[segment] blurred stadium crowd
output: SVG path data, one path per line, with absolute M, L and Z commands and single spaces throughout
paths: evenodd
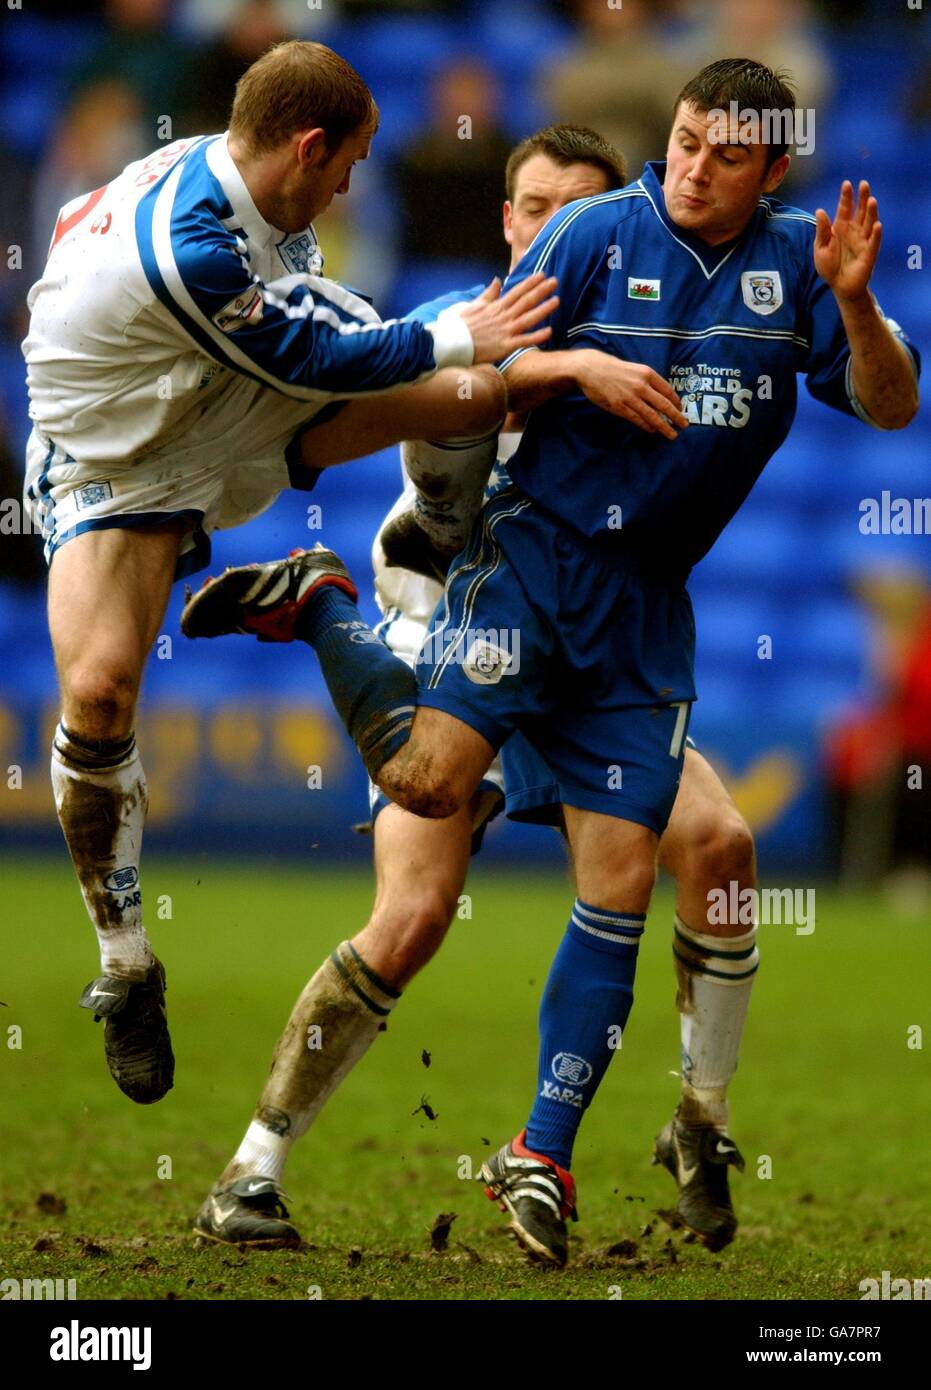
M 834 208 L 841 177 L 871 179 L 886 233 L 875 289 L 882 306 L 926 352 L 931 320 L 931 239 L 931 12 L 886 0 L 365 0 L 26 0 L 0 20 L 0 248 L 0 499 L 18 499 L 28 419 L 21 342 L 26 326 L 25 292 L 40 273 L 57 209 L 165 141 L 224 129 L 237 76 L 271 43 L 287 37 L 319 38 L 348 58 L 371 85 L 383 117 L 370 159 L 317 227 L 329 274 L 368 293 L 385 316 L 403 313 L 432 294 L 490 278 L 505 267 L 500 219 L 505 159 L 514 142 L 555 119 L 592 125 L 619 145 L 635 178 L 646 159 L 663 157 L 673 98 L 687 76 L 715 57 L 744 55 L 789 70 L 801 105 L 816 112 L 815 152 L 796 160 L 783 196 L 808 208 Z M 700 642 L 695 736 L 740 780 L 744 809 L 778 856 L 826 863 L 824 789 L 829 781 L 844 805 L 867 783 L 931 754 L 931 562 L 927 535 L 864 535 L 859 503 L 883 494 L 914 499 L 930 493 L 931 419 L 926 412 L 903 434 L 882 435 L 818 406 L 802 391 L 797 425 L 746 505 L 692 579 Z M 37 538 L 17 534 L 7 510 L 0 545 L 0 733 L 8 753 L 22 744 L 39 758 L 42 733 L 29 725 L 35 709 L 54 701 L 54 680 L 44 627 L 42 565 Z M 199 709 L 272 691 L 274 700 L 326 701 L 314 665 L 218 643 L 150 674 L 149 704 L 183 698 Z M 365 584 L 371 538 L 397 490 L 397 457 L 387 452 L 328 476 L 317 490 L 326 535 Z M 262 558 L 307 540 L 306 497 L 285 497 L 247 529 L 215 537 L 213 565 Z M 856 733 L 905 703 L 908 738 L 886 737 L 882 758 L 856 759 Z M 840 856 L 855 873 L 862 829 Z M 916 857 L 931 857 L 926 811 Z M 759 659 L 758 637 L 772 636 L 772 659 Z M 884 834 L 896 840 L 894 806 Z M 177 631 L 175 603 L 166 630 Z

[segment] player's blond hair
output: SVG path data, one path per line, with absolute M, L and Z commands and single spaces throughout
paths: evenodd
M 328 150 L 335 151 L 347 136 L 361 129 L 374 134 L 379 122 L 379 111 L 370 90 L 356 70 L 333 50 L 317 42 L 291 40 L 274 45 L 249 67 L 237 84 L 230 122 L 230 132 L 254 154 L 276 149 L 297 133 L 318 127 L 326 132 Z

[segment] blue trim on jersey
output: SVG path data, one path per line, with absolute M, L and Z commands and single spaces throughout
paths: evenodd
M 169 291 L 161 272 L 155 251 L 152 227 L 156 202 L 164 190 L 165 181 L 178 168 L 175 163 L 137 204 L 135 219 L 136 241 L 143 269 L 151 289 L 185 331 L 206 355 L 259 382 L 265 381 L 258 373 L 250 371 L 221 351 L 220 347 L 186 312 L 176 301 Z M 216 180 L 210 175 L 215 191 L 223 201 L 217 209 L 217 216 L 231 217 L 233 210 Z M 203 150 L 208 140 L 184 153 L 179 163 L 184 162 L 198 149 Z M 221 213 L 220 207 L 227 209 Z
M 467 290 L 449 292 L 419 305 L 404 316 L 404 320 L 414 320 L 425 324 L 434 323 L 443 309 L 459 303 L 471 302 L 484 292 L 485 286 L 481 285 L 476 285 Z
M 373 394 L 417 381 L 437 368 L 433 337 L 420 322 L 391 320 L 384 323 L 344 286 L 318 277 L 312 285 L 298 274 L 267 284 L 251 269 L 248 242 L 230 230 L 236 213 L 220 179 L 207 156 L 222 137 L 212 137 L 188 150 L 138 202 L 135 223 L 140 260 L 152 291 L 202 351 L 232 369 L 296 399 L 317 402 L 322 395 Z M 215 164 L 229 157 L 225 145 L 212 157 Z
M 38 510 L 38 517 L 44 544 L 44 556 L 48 564 L 56 538 L 55 501 L 52 495 L 52 484 L 50 478 L 51 468 L 57 464 L 73 464 L 77 460 L 49 439 L 49 444 L 39 476 L 26 490 L 26 496 Z
M 388 633 L 393 623 L 399 618 L 404 617 L 403 612 L 400 606 L 394 605 L 389 608 L 385 613 L 383 617 L 373 629 L 374 634 L 387 645 L 388 641 Z
M 49 564 L 57 549 L 85 532 L 114 529 L 138 529 L 175 520 L 193 520 L 196 524 L 191 533 L 195 544 L 192 550 L 178 556 L 174 577 L 175 581 L 203 568 L 209 563 L 211 552 L 211 542 L 200 526 L 205 513 L 199 509 L 183 509 L 171 512 L 159 511 L 120 514 L 84 520 L 51 539 L 46 548 L 46 559 Z
M 49 475 L 57 445 L 50 441 L 40 474 L 35 485 L 35 491 L 31 484 L 27 494 L 37 507 L 44 540 L 47 544 L 54 535 L 54 500 L 51 496 L 51 486 Z

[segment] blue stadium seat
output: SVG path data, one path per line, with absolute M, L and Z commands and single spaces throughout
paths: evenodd
M 380 124 L 373 148 L 380 160 L 399 156 L 426 129 L 430 119 L 429 89 L 426 82 L 411 83 L 409 75 L 406 81 L 389 82 L 379 80 L 375 94 L 380 113 Z
M 746 682 L 725 667 L 702 660 L 697 667 L 696 682 L 698 701 L 692 716 L 692 733 L 700 742 L 702 722 L 711 720 L 737 724 L 748 717 L 747 687 Z
M 830 724 L 863 693 L 843 677 L 819 672 L 793 672 L 782 677 L 774 683 L 773 692 L 775 703 L 782 712 L 788 712 L 820 740 Z
M 745 590 L 784 593 L 809 582 L 813 561 L 808 537 L 810 529 L 803 514 L 768 508 L 751 497 L 718 539 L 711 551 L 700 564 L 719 585 L 729 583 L 736 594 Z
M 55 79 L 43 75 L 40 70 L 35 76 L 15 82 L 6 83 L 0 90 L 0 125 L 3 129 L 5 142 L 15 153 L 35 159 L 40 158 L 48 140 L 61 105 L 61 86 Z
M 865 496 L 877 497 L 886 489 L 894 496 L 917 497 L 931 494 L 931 476 L 928 465 L 929 453 L 928 430 L 920 416 L 905 431 L 865 431 L 862 437 L 864 445 L 842 464 Z
M 799 515 L 822 514 L 836 494 L 837 463 L 832 454 L 825 452 L 822 428 L 797 421 L 786 442 L 765 468 L 752 493 L 754 504 L 758 506 L 767 505 L 786 511 L 795 510 Z
M 845 519 L 827 532 L 824 544 L 825 553 L 830 549 L 831 562 L 845 583 L 849 584 L 860 574 L 880 568 L 884 569 L 909 568 L 922 572 L 931 579 L 931 550 L 927 534 L 892 535 L 888 534 L 865 534 L 860 531 L 856 512 L 852 517 Z
M 853 688 L 859 685 L 864 675 L 869 635 L 868 621 L 861 608 L 852 597 L 830 595 L 822 598 L 812 597 L 809 603 L 795 610 L 785 628 L 781 643 L 782 669 L 791 675 L 837 680 Z
M 438 260 L 410 260 L 402 267 L 388 299 L 388 314 L 403 315 L 423 303 L 458 289 L 468 289 L 477 284 L 487 284 L 494 276 L 503 274 L 503 266 L 494 267 L 481 262 L 448 261 Z
M 327 42 L 356 68 L 372 88 L 377 102 L 381 102 L 382 91 L 398 80 L 409 88 L 423 87 L 436 70 L 465 51 L 476 52 L 474 40 L 456 23 L 441 17 L 423 16 L 388 15 L 337 25 L 328 36 Z
M 511 94 L 514 81 L 535 76 L 541 67 L 564 56 L 574 45 L 576 29 L 538 5 L 529 7 L 518 0 L 493 0 L 482 7 L 470 28 L 473 44 L 488 63 L 495 67 Z
M 29 587 L 20 586 L 0 579 L 0 695 L 34 704 L 43 700 L 57 689 L 50 641 L 47 634 L 46 592 L 44 583 Z
M 90 51 L 101 35 L 102 27 L 98 21 L 84 19 L 44 18 L 31 12 L 28 0 L 21 10 L 8 15 L 5 22 L 0 23 L 0 43 L 4 56 L 4 73 L 24 82 L 38 77 L 66 77 Z

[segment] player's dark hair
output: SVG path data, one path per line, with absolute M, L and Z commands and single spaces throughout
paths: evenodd
M 735 102 L 739 110 L 753 111 L 760 117 L 762 130 L 767 128 L 762 116 L 765 110 L 776 112 L 795 111 L 796 99 L 789 74 L 783 71 L 775 71 L 754 60 L 743 58 L 720 59 L 706 66 L 686 84 L 675 100 L 674 113 L 682 102 L 692 105 L 701 112 L 728 110 L 730 102 Z M 787 152 L 788 144 L 769 144 L 769 165 Z
M 558 124 L 540 130 L 517 145 L 508 158 L 505 173 L 506 196 L 512 202 L 519 169 L 533 156 L 543 154 L 562 167 L 575 163 L 591 164 L 601 169 L 607 180 L 608 190 L 620 189 L 627 181 L 627 172 L 624 157 L 613 145 L 592 129 L 571 124 Z
M 326 133 L 326 144 L 331 154 L 354 132 L 365 129 L 374 133 L 379 123 L 379 110 L 365 81 L 345 59 L 321 43 L 292 40 L 274 45 L 249 67 L 237 83 L 229 129 L 253 154 L 275 149 L 296 133 L 320 126 Z

